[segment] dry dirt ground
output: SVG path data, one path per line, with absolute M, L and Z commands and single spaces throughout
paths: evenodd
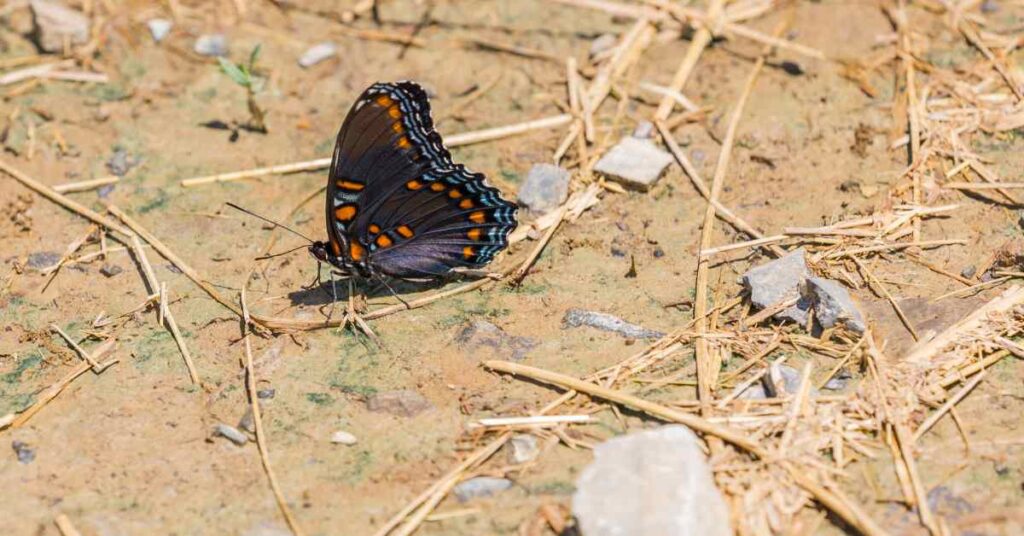
M 340 24 L 314 12 L 339 9 L 331 2 L 299 2 L 301 10 L 251 0 L 241 20 L 232 2 L 181 2 L 184 15 L 165 42 L 154 44 L 143 21 L 169 15 L 163 2 L 89 2 L 110 7 L 96 67 L 111 77 L 106 84 L 48 81 L 2 100 L 0 114 L 9 134 L 3 160 L 48 185 L 110 175 L 106 163 L 121 149 L 137 164 L 102 199 L 95 190 L 67 195 L 98 211 L 108 202 L 124 209 L 233 300 L 269 234 L 261 223 L 224 207 L 227 200 L 279 218 L 326 180 L 322 171 L 184 188 L 182 178 L 326 156 L 351 101 L 374 80 L 416 79 L 431 90 L 440 132 L 447 135 L 562 113 L 565 82 L 564 63 L 454 45 L 459 38 L 483 37 L 583 59 L 594 37 L 622 33 L 632 24 L 602 12 L 540 1 L 452 2 L 427 2 L 383 1 L 380 28 L 365 16 L 351 26 L 419 36 L 427 46 L 411 47 L 343 35 Z M 548 387 L 490 374 L 478 364 L 494 354 L 460 347 L 455 338 L 469 322 L 485 320 L 535 343 L 522 362 L 578 377 L 617 362 L 639 348 L 616 334 L 560 325 L 567 308 L 605 311 L 652 329 L 668 331 L 689 321 L 694 287 L 695 258 L 706 204 L 675 164 L 651 192 L 607 193 L 600 204 L 559 230 L 519 289 L 501 283 L 372 322 L 382 347 L 355 332 L 327 329 L 253 339 L 260 388 L 276 391 L 262 406 L 271 459 L 288 502 L 308 534 L 369 534 L 475 446 L 465 424 L 481 417 L 528 414 L 556 396 Z M 52 519 L 64 512 L 84 534 L 277 534 L 286 531 L 253 443 L 240 447 L 210 433 L 217 423 L 235 424 L 247 410 L 238 319 L 150 249 L 156 277 L 167 284 L 173 310 L 203 383 L 192 385 L 175 342 L 151 310 L 128 317 L 116 329 L 118 363 L 99 375 L 87 371 L 25 426 L 0 432 L 0 515 L 5 535 L 58 535 Z M 788 226 L 816 226 L 874 211 L 906 164 L 906 149 L 890 149 L 892 79 L 878 76 L 874 99 L 841 75 L 840 64 L 778 51 L 759 79 L 739 130 L 722 200 L 768 235 Z M 126 252 L 63 269 L 51 280 L 25 264 L 32 254 L 60 252 L 87 232 L 91 224 L 0 174 L 0 415 L 23 409 L 79 360 L 49 326 L 56 324 L 91 348 L 87 334 L 99 314 L 115 317 L 138 306 L 148 295 L 138 266 Z M 1024 487 L 1022 363 L 1005 359 L 958 408 L 972 445 L 968 454 L 948 417 L 918 445 L 918 456 L 926 489 L 941 488 L 938 510 L 963 534 L 1010 534 L 1020 529 Z M 460 504 L 448 497 L 437 511 L 471 510 L 421 526 L 422 534 L 516 534 L 543 504 L 569 504 L 577 473 L 592 459 L 588 450 L 554 444 L 500 496 Z M 711 178 L 728 116 L 760 45 L 731 38 L 715 42 L 703 55 L 685 93 L 710 111 L 705 121 L 679 127 L 673 134 L 706 177 Z M 825 1 L 770 12 L 749 24 L 766 32 L 791 14 L 789 37 L 838 58 L 866 58 L 893 27 L 874 3 Z M 968 245 L 925 251 L 928 260 L 955 274 L 1022 232 L 1016 209 L 947 191 L 945 201 L 961 204 L 954 216 L 925 221 L 922 234 L 932 239 L 967 238 Z M 992 296 L 928 301 L 963 286 L 918 264 L 874 259 L 872 265 L 921 332 L 941 329 Z M 620 82 L 635 97 L 622 105 L 614 94 L 600 112 L 600 136 L 613 141 L 650 117 L 659 98 L 635 88 L 639 80 L 668 85 L 689 41 L 661 35 Z M 315 277 L 316 265 L 302 250 L 261 263 L 248 293 L 249 306 L 262 313 L 320 319 L 324 293 L 302 290 Z M 267 110 L 268 135 L 204 128 L 202 122 L 246 120 L 245 92 L 191 48 L 197 34 L 223 30 L 238 62 L 261 43 L 258 67 L 268 80 L 257 101 Z M 453 150 L 457 159 L 488 175 L 510 197 L 535 162 L 547 162 L 566 130 L 557 128 Z M 887 462 L 851 466 L 845 490 L 893 533 L 924 534 L 914 514 L 900 504 L 900 486 Z M 888 303 L 865 289 L 853 293 L 892 356 L 912 342 Z M 1012 133 L 978 140 L 1003 180 L 1017 180 L 1024 158 L 1020 137 Z M 0 60 L 33 54 L 26 8 L 3 7 Z M 416 390 L 433 408 L 411 417 L 368 411 L 366 398 L 391 390 Z M 941 62 L 977 61 L 977 53 L 916 6 L 909 11 L 937 41 Z M 596 424 L 574 432 L 587 444 L 654 423 L 604 411 Z M 731 297 L 739 293 L 735 276 L 768 258 L 742 252 L 711 273 Z M 314 239 L 324 236 L 322 198 L 316 197 L 286 222 Z M 339 57 L 304 70 L 295 61 L 307 47 L 327 39 L 339 43 Z M 1024 7 L 1006 2 L 989 20 L 1004 32 L 1021 25 Z M 800 516 L 802 530 L 833 534 L 842 530 L 811 510 Z M 453 117 L 448 113 L 466 94 L 500 76 L 497 83 Z M 496 262 L 508 266 L 536 244 L 526 240 Z M 663 402 L 696 396 L 691 385 L 661 392 Z M 35 451 L 35 460 L 21 464 L 11 446 L 17 440 Z M 746 240 L 718 223 L 714 244 Z M 336 429 L 359 438 L 352 447 L 330 443 Z M 370 309 L 397 301 L 383 293 L 368 300 Z M 828 359 L 788 350 L 796 363 Z M 283 235 L 276 250 L 302 245 L 296 237 Z M 435 291 L 403 285 L 405 299 Z M 100 273 L 104 264 L 123 269 L 111 278 Z M 34 141 L 16 141 L 32 123 Z

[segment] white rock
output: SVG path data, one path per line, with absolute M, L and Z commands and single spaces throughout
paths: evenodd
M 539 455 L 540 451 L 536 437 L 528 434 L 517 434 L 511 438 L 507 444 L 507 448 L 508 460 L 510 464 L 519 464 L 531 461 Z
M 228 55 L 228 42 L 226 37 L 222 34 L 205 34 L 196 39 L 194 46 L 194 51 L 199 54 L 205 56 L 215 56 L 222 57 Z
M 324 42 L 313 46 L 306 50 L 298 60 L 299 65 L 304 68 L 308 68 L 332 57 L 337 54 L 337 46 L 331 42 Z
M 572 509 L 582 533 L 587 536 L 666 536 L 675 535 L 724 536 L 732 534 L 728 509 L 721 493 L 715 485 L 710 467 L 694 433 L 684 426 L 671 425 L 614 438 L 597 446 L 594 450 L 595 460 L 581 472 L 572 501 Z
M 508 479 L 482 476 L 473 478 L 462 482 L 455 486 L 453 491 L 457 499 L 462 503 L 474 498 L 487 497 L 508 489 L 512 486 L 512 482 Z
M 345 431 L 339 430 L 334 433 L 331 438 L 331 442 L 335 444 L 352 445 L 356 444 L 358 440 L 354 435 Z
M 173 22 L 167 19 L 155 18 L 147 21 L 147 25 L 154 41 L 158 43 L 165 39 L 170 32 L 173 26 Z
M 248 438 L 240 431 L 237 428 L 221 423 L 215 426 L 214 431 L 217 434 L 227 439 L 238 446 L 243 446 L 248 442 Z
M 66 39 L 71 45 L 80 45 L 86 43 L 89 38 L 89 19 L 80 12 L 69 8 L 57 1 L 41 0 L 33 0 L 29 3 L 33 19 L 33 36 L 37 44 L 45 52 L 63 52 Z
M 652 141 L 633 137 L 625 137 L 599 160 L 594 169 L 599 172 L 604 174 L 628 187 L 644 191 L 648 190 L 658 179 L 664 170 L 672 161 L 672 156 L 655 145 Z

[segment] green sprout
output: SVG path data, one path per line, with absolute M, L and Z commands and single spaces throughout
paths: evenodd
M 253 130 L 266 134 L 268 131 L 265 121 L 265 112 L 258 105 L 255 98 L 257 93 L 263 89 L 264 79 L 255 74 L 255 65 L 260 53 L 261 45 L 257 44 L 249 55 L 249 60 L 247 64 L 236 64 L 222 57 L 217 57 L 222 72 L 238 85 L 245 89 L 247 93 L 247 102 L 250 119 L 249 127 Z

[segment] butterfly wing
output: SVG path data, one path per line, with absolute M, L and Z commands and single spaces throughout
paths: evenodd
M 412 279 L 441 277 L 456 267 L 479 267 L 489 262 L 507 243 L 507 236 L 516 226 L 514 205 L 502 199 L 498 190 L 485 184 L 483 176 L 453 162 L 440 137 L 434 130 L 426 94 L 421 87 L 409 81 L 393 84 L 378 83 L 367 89 L 353 107 L 339 133 L 328 189 L 328 227 L 333 231 L 332 239 L 352 262 L 364 262 L 389 276 Z

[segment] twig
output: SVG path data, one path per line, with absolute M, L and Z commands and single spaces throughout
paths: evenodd
M 86 351 L 57 325 L 52 323 L 50 327 L 60 335 L 74 350 L 82 359 L 88 363 L 94 372 L 102 372 L 99 368 L 100 364 Z
M 992 314 L 1003 313 L 1024 302 L 1024 287 L 1014 285 L 1007 289 L 1001 294 L 948 328 L 930 340 L 912 347 L 903 360 L 910 363 L 924 365 L 930 362 L 937 354 L 956 341 L 962 334 L 971 332 L 987 322 L 988 317 Z
M 548 228 L 544 235 L 524 261 L 509 278 L 509 284 L 513 286 L 518 286 L 526 275 L 530 268 L 543 251 L 564 219 L 567 209 L 567 205 L 563 205 L 557 209 L 558 213 L 555 223 Z
M 753 248 L 785 240 L 789 235 L 775 235 L 748 241 L 735 243 L 700 251 L 700 257 L 711 257 L 718 254 L 739 249 Z
M 981 190 L 1004 189 L 1017 189 L 1024 188 L 1024 182 L 1007 182 L 985 183 L 961 182 L 949 182 L 942 185 L 942 187 L 947 189 L 968 190 Z
M 62 536 L 81 536 L 80 532 L 75 527 L 68 517 L 64 514 L 60 514 L 55 517 L 54 522 Z
M 482 427 L 525 426 L 536 427 L 551 426 L 565 424 L 580 424 L 593 422 L 593 418 L 589 415 L 535 415 L 537 416 L 519 417 L 483 418 L 472 424 Z
M 65 193 L 86 191 L 107 185 L 117 183 L 120 179 L 117 175 L 106 177 L 83 181 L 62 184 L 53 186 L 53 191 L 60 193 Z
M 890 303 L 896 313 L 915 341 L 919 341 L 920 338 L 912 324 L 895 299 L 889 292 L 881 281 L 857 258 L 851 257 L 853 261 L 858 267 L 864 275 Z
M 666 120 L 672 112 L 676 101 L 672 95 L 676 93 L 681 94 L 697 62 L 705 49 L 710 43 L 713 37 L 709 28 L 702 25 L 697 30 L 692 37 L 690 46 L 683 58 L 668 88 L 670 93 L 664 96 L 654 116 L 655 123 Z M 724 0 L 713 0 L 708 9 L 708 16 L 717 17 L 721 12 L 725 4 Z
M 948 412 L 978 385 L 985 377 L 987 373 L 983 370 L 980 374 L 978 374 L 954 395 L 948 399 L 945 403 L 922 423 L 913 434 L 913 441 L 917 442 Z
M 269 459 L 269 451 L 266 441 L 266 433 L 263 427 L 260 407 L 256 389 L 256 381 L 249 335 L 249 317 L 245 299 L 245 291 L 244 286 L 241 292 L 241 305 L 244 321 L 242 327 L 242 331 L 245 353 L 246 387 L 255 429 L 256 440 L 262 464 L 266 474 L 279 508 L 287 523 L 293 535 L 300 536 L 304 534 L 297 522 L 289 507 L 277 480 Z
M 447 138 L 445 142 L 448 147 L 467 145 L 489 141 L 517 135 L 536 130 L 557 127 L 571 122 L 573 117 L 569 114 L 561 114 L 531 121 L 505 126 L 453 135 Z M 317 170 L 329 167 L 331 163 L 331 158 L 321 158 L 307 161 L 285 164 L 206 176 L 186 179 L 182 180 L 180 184 L 185 187 L 218 182 L 227 182 L 278 174 L 283 174 Z

